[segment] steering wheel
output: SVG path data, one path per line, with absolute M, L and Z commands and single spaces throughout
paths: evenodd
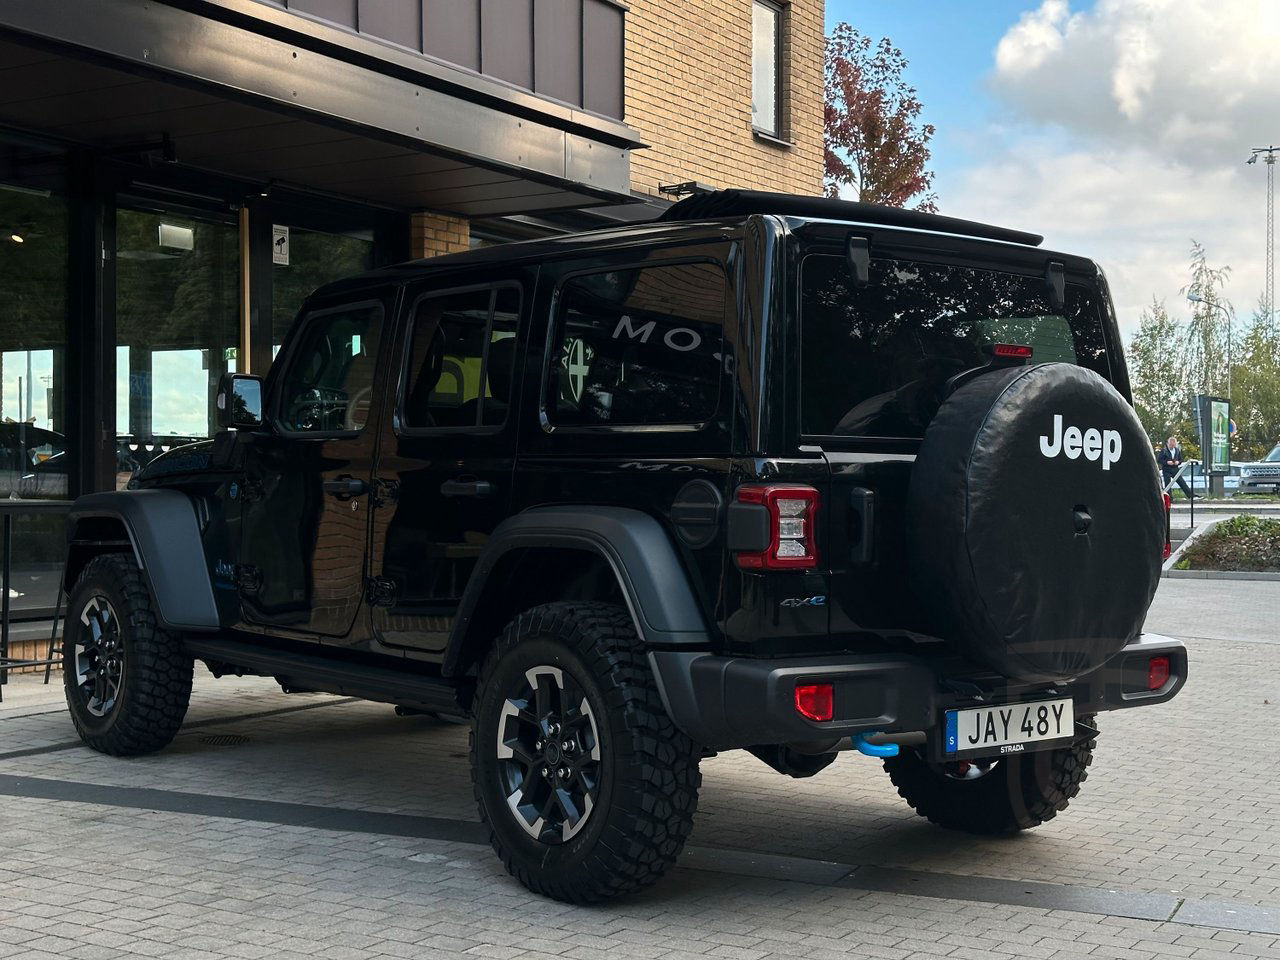
M 357 390 L 348 400 L 345 413 L 343 429 L 347 431 L 357 431 L 363 428 L 368 418 L 372 385 Z

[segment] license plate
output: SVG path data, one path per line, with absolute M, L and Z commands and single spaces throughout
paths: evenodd
M 1031 745 L 1072 738 L 1074 734 L 1073 700 L 1061 699 L 947 711 L 945 715 L 945 730 L 944 753 L 951 757 L 980 754 L 1007 754 L 1025 752 Z

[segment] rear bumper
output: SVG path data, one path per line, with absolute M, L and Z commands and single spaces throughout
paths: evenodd
M 699 744 L 716 750 L 767 744 L 805 744 L 840 739 L 861 732 L 934 732 L 940 729 L 944 710 L 1057 696 L 1071 696 L 1078 716 L 1169 701 L 1187 681 L 1187 652 L 1181 641 L 1148 633 L 1128 645 L 1098 670 L 1069 684 L 1036 686 L 951 679 L 938 673 L 938 662 L 924 657 L 877 655 L 762 660 L 673 651 L 653 651 L 648 655 L 665 704 L 675 724 Z M 794 709 L 794 687 L 801 682 L 831 682 L 834 686 L 834 720 L 824 723 L 809 721 Z M 1153 655 L 1169 657 L 1169 679 L 1157 690 L 1148 690 L 1148 662 Z

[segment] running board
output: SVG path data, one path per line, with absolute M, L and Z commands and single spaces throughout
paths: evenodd
M 188 635 L 185 639 L 185 648 L 193 658 L 216 661 L 220 664 L 275 677 L 285 688 L 335 694 L 411 707 L 426 711 L 465 715 L 466 711 L 458 702 L 455 686 L 442 678 L 401 670 L 281 649 L 274 649 L 236 640 Z

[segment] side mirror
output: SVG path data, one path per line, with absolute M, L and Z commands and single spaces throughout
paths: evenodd
M 218 425 L 222 428 L 241 429 L 254 429 L 263 425 L 262 379 L 252 375 L 229 373 L 220 378 L 216 401 Z

